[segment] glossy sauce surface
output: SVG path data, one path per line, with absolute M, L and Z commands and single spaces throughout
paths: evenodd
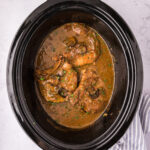
M 36 58 L 35 67 L 36 84 L 39 92 L 41 96 L 39 98 L 42 106 L 49 116 L 59 124 L 71 128 L 83 128 L 90 125 L 96 121 L 102 114 L 110 101 L 113 92 L 114 82 L 114 66 L 112 57 L 110 51 L 103 38 L 93 29 L 89 27 L 84 24 L 74 23 L 70 23 L 62 26 L 54 30 L 46 36 L 42 43 Z

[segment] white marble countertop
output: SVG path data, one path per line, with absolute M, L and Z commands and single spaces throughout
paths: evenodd
M 0 84 L 0 98 L 1 102 L 0 109 L 0 150 L 40 150 L 40 148 L 35 144 L 33 142 L 25 133 L 18 124 L 10 106 L 7 94 L 6 83 L 6 66 L 7 58 L 12 41 L 18 29 L 27 16 L 39 5 L 45 1 L 43 0 L 5 0 L 0 2 L 0 79 L 1 77 Z M 104 1 L 118 12 L 126 21 L 130 27 L 134 34 L 139 44 L 141 51 L 143 60 L 144 68 L 144 92 L 150 92 L 150 0 L 124 0 L 120 1 L 116 0 L 102 0 Z M 149 140 L 150 142 L 150 137 Z

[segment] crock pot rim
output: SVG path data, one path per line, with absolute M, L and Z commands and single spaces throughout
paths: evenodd
M 16 100 L 14 93 L 16 93 L 16 92 L 12 85 L 10 84 L 14 81 L 10 81 L 12 80 L 13 69 L 12 71 L 13 66 L 12 63 L 14 61 L 13 59 L 15 56 L 15 50 L 19 40 L 20 40 L 21 37 L 24 30 L 29 24 L 28 24 L 31 20 L 32 17 L 36 14 L 40 12 L 39 10 L 41 9 L 43 10 L 46 5 L 47 8 L 47 3 L 50 4 L 50 1 L 47 2 L 43 4 L 34 11 L 26 20 L 22 26 L 19 30 L 17 34 L 15 39 L 11 48 L 10 54 L 8 58 L 7 71 L 7 83 L 8 91 L 11 103 L 17 117 L 19 121 L 23 127 L 26 131 L 36 143 L 40 140 L 38 139 L 40 136 L 35 132 L 31 131 L 34 128 L 30 129 L 32 128 L 29 126 L 27 121 L 22 118 L 22 114 L 21 109 L 19 111 L 18 107 L 18 103 Z M 99 5 L 102 7 L 107 7 L 108 10 L 113 12 L 115 16 L 119 18 L 118 20 L 124 24 L 131 34 L 129 35 L 132 36 L 130 39 L 134 39 L 134 44 L 138 45 L 137 44 L 137 43 L 131 32 L 125 23 L 117 13 L 115 13 L 112 9 L 102 2 L 99 2 Z M 137 100 L 136 108 L 133 111 L 132 109 L 132 114 L 129 121 L 128 126 L 126 126 L 126 128 L 128 127 L 134 115 L 137 108 L 138 102 L 139 100 Z M 140 65 L 142 69 L 142 63 L 140 55 L 140 52 L 138 51 L 139 52 L 136 57 L 140 58 L 137 63 L 138 63 L 138 68 Z M 142 74 L 141 74 L 140 78 L 142 79 L 140 81 L 142 86 L 143 82 L 143 69 L 142 71 L 140 70 Z M 136 89 L 136 91 L 140 91 L 141 94 L 142 87 L 141 85 L 140 89 Z M 110 146 L 111 145 L 119 139 L 117 138 L 111 144 L 107 144 Z M 76 1 L 79 2 L 86 2 L 83 0 L 79 0 L 81 1 Z M 126 129 L 124 127 L 124 131 L 121 132 L 124 133 Z M 68 0 L 64 1 L 61 3 L 65 2 L 68 2 Z M 137 49 L 139 49 L 138 46 L 137 47 Z M 118 136 L 122 136 L 122 134 Z M 93 7 L 95 7 L 94 5 Z M 139 98 L 140 99 L 140 95 Z M 39 136 L 38 138 L 37 137 L 38 136 Z M 97 10 L 97 7 L 96 8 Z

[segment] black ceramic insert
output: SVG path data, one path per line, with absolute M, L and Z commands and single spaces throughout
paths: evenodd
M 10 101 L 17 118 L 24 129 L 28 134 L 39 146 L 45 150 L 52 149 L 75 149 L 73 150 L 82 149 L 80 150 L 89 149 L 106 149 L 113 145 L 124 133 L 132 120 L 139 102 L 142 90 L 143 82 L 143 69 L 140 51 L 137 43 L 132 33 L 127 25 L 117 13 L 104 3 L 98 0 L 49 0 L 40 6 L 28 17 L 20 28 L 13 42 L 8 60 L 7 71 L 7 84 Z M 40 44 L 45 36 L 54 29 L 68 22 L 79 22 L 84 23 L 97 30 L 104 39 L 108 45 L 114 58 L 115 68 L 115 86 L 113 95 L 108 110 L 107 108 L 108 117 L 101 117 L 91 126 L 85 129 L 79 130 L 75 130 L 63 127 L 55 123 L 46 113 L 41 106 L 36 93 L 34 81 L 34 61 Z

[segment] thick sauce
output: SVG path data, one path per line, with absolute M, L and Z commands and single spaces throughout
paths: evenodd
M 93 29 L 83 24 L 75 23 L 70 23 L 62 26 L 56 29 L 47 35 L 40 47 L 35 64 L 35 73 L 37 84 L 38 89 L 41 96 L 40 100 L 43 107 L 50 117 L 58 123 L 64 126 L 71 128 L 82 128 L 88 126 L 96 121 L 102 114 L 106 108 L 111 98 L 113 90 L 114 84 L 114 66 L 111 54 L 105 42 L 101 36 Z

